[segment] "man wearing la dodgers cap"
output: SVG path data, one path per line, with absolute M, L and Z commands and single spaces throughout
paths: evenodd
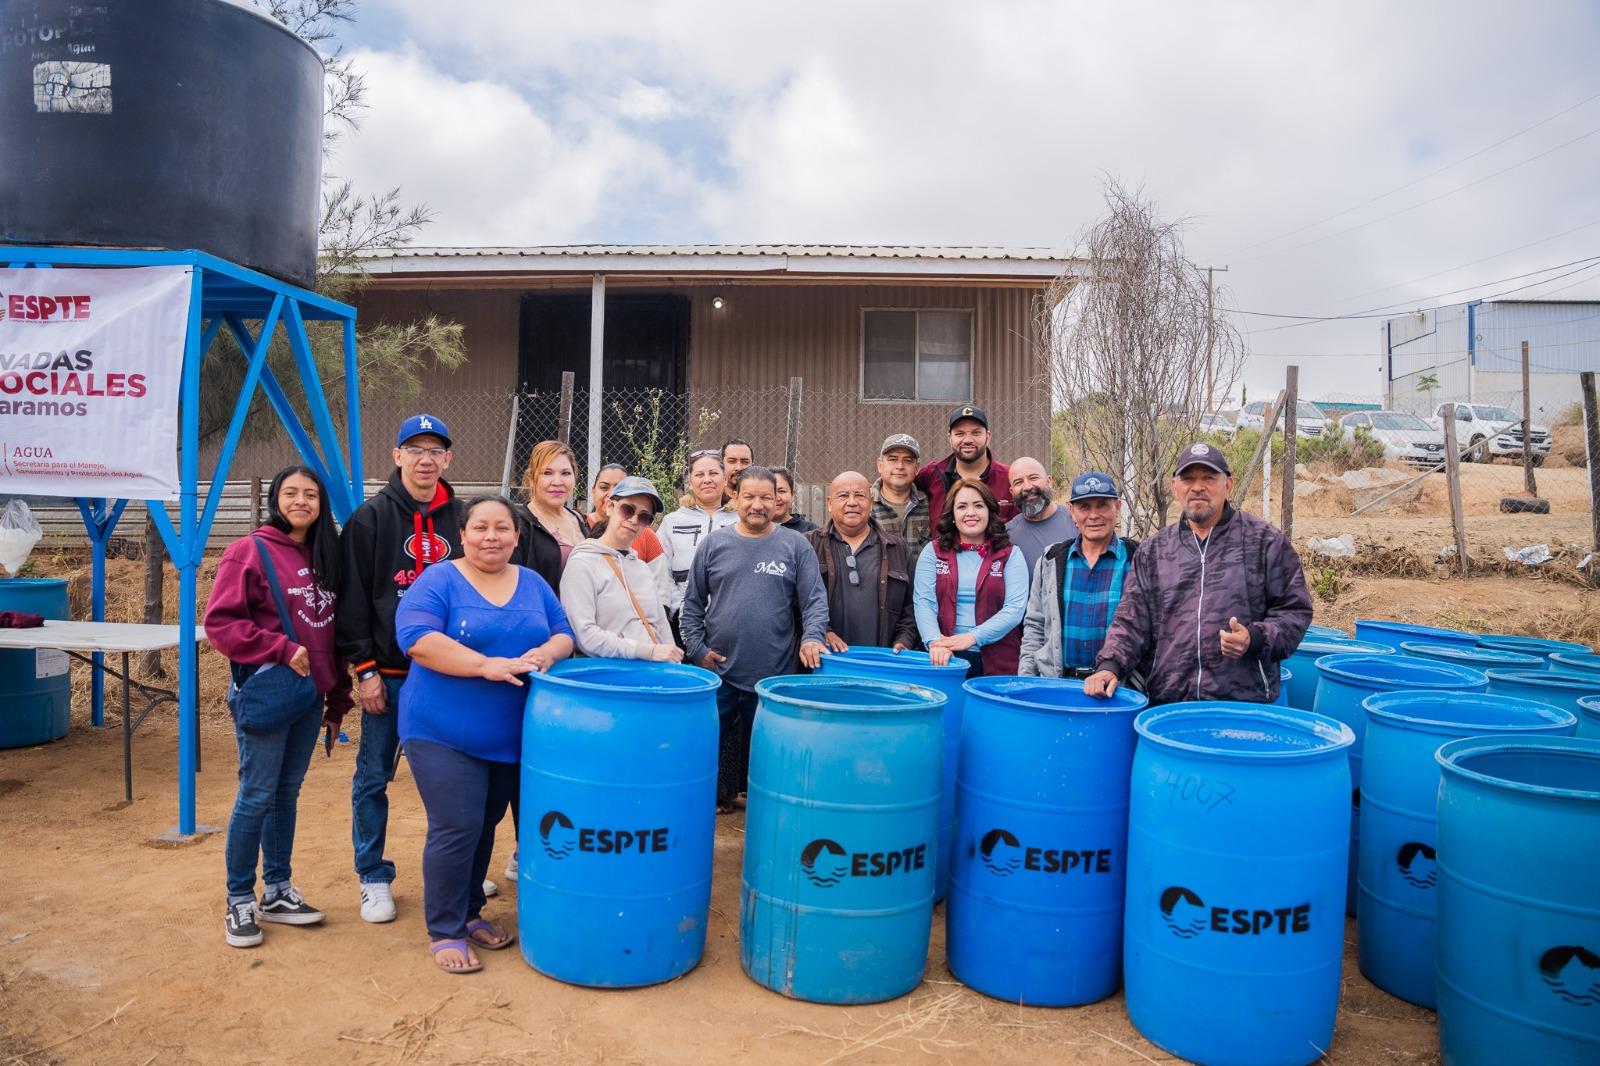
M 1170 485 L 1181 512 L 1180 520 L 1153 533 L 1133 556 L 1117 612 L 1085 688 L 1091 695 L 1108 695 L 1136 671 L 1145 672 L 1151 705 L 1186 700 L 1227 700 L 1272 703 L 1279 691 L 1279 664 L 1294 652 L 1312 619 L 1312 604 L 1298 554 L 1281 531 L 1259 516 L 1234 509 L 1228 501 L 1233 487 L 1227 456 L 1210 443 L 1197 442 L 1180 451 Z
M 1140 542 L 1118 536 L 1116 531 L 1122 508 L 1119 494 L 1111 476 L 1094 470 L 1078 475 L 1071 484 L 1067 506 L 1078 532 L 1074 537 L 1049 547 L 1034 567 L 1027 610 L 1024 619 L 1018 674 L 1029 676 L 1086 678 L 1095 670 L 1099 650 L 1122 596 L 1128 564 Z

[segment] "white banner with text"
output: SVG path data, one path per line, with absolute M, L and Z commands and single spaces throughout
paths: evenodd
M 112 269 L 0 269 L 0 494 L 176 500 L 180 489 L 177 461 L 179 399 L 192 271 L 188 266 Z

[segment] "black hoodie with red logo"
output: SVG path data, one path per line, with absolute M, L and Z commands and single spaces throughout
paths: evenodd
M 410 663 L 396 643 L 394 619 L 400 598 L 426 567 L 461 555 L 460 508 L 452 487 L 442 479 L 437 483 L 433 499 L 425 504 L 414 499 L 401 482 L 398 467 L 390 476 L 387 484 L 353 513 L 341 533 L 340 544 L 343 557 L 343 583 L 338 599 L 335 634 L 338 653 L 358 672 L 375 666 L 389 674 L 404 674 Z

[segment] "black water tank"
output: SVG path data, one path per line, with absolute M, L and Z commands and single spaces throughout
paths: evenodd
M 244 2 L 232 0 L 0 0 L 0 242 L 178 249 L 193 247 L 305 286 L 314 279 L 320 199 L 324 67 L 315 51 L 283 26 Z

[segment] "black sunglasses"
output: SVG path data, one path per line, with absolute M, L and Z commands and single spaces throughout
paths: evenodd
M 850 584 L 854 586 L 859 586 L 860 582 L 860 577 L 857 567 L 857 562 L 856 557 L 853 553 L 846 556 L 845 563 L 848 568 L 848 579 Z
M 639 507 L 628 502 L 619 500 L 617 505 L 620 516 L 624 521 L 633 520 L 636 516 L 642 525 L 649 525 L 653 520 L 656 514 L 651 509 Z

